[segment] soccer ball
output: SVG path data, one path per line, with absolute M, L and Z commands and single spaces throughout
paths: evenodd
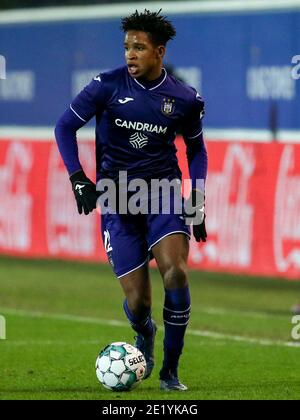
M 106 388 L 115 391 L 127 391 L 135 387 L 140 383 L 144 376 L 146 367 L 146 364 L 144 356 L 137 348 L 124 342 L 114 342 L 103 349 L 99 354 L 96 361 L 96 375 L 101 384 Z

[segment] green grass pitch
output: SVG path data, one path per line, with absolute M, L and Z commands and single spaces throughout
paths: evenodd
M 126 341 L 133 343 L 133 334 L 122 311 L 123 294 L 117 280 L 113 275 L 109 266 L 103 265 L 58 261 L 34 261 L 0 257 L 0 314 L 6 317 L 7 340 L 0 340 L 0 399 L 63 399 L 136 400 L 140 399 L 155 400 L 172 399 L 176 400 L 233 399 L 300 399 L 300 341 L 292 341 L 291 306 L 300 300 L 300 283 L 280 280 L 218 274 L 191 271 L 189 276 L 192 300 L 192 314 L 180 367 L 180 378 L 190 389 L 185 393 L 165 393 L 159 390 L 158 375 L 162 358 L 163 325 L 162 320 L 163 288 L 161 279 L 157 270 L 151 269 L 153 289 L 153 315 L 159 326 L 155 350 L 156 364 L 152 376 L 131 392 L 115 393 L 106 390 L 97 382 L 94 365 L 98 352 L 106 345 L 114 341 Z

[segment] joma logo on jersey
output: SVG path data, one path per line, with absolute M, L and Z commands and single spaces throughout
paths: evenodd
M 167 130 L 167 127 L 164 127 L 152 124 L 140 122 L 133 121 L 129 121 L 118 119 L 116 119 L 115 122 L 116 125 L 123 128 L 139 131 L 141 131 L 160 134 L 165 134 Z
M 175 101 L 176 100 L 167 98 L 169 99 L 164 98 L 163 100 L 161 109 L 163 113 L 164 114 L 168 116 L 172 114 L 174 114 L 173 113 L 175 109 Z

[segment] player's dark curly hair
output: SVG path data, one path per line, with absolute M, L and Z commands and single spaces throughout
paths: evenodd
M 174 27 L 170 21 L 164 16 L 160 16 L 161 9 L 157 12 L 152 12 L 146 9 L 140 13 L 137 10 L 132 14 L 128 17 L 122 18 L 121 23 L 122 23 L 121 27 L 124 33 L 131 30 L 140 31 L 146 32 L 149 36 L 152 41 L 155 45 L 163 45 L 165 46 L 167 42 L 175 37 L 176 31 Z

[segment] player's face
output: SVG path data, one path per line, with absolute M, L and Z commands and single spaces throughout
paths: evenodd
M 125 57 L 129 73 L 133 78 L 143 78 L 149 80 L 153 80 L 159 77 L 161 73 L 162 61 L 165 51 L 165 46 L 154 46 L 147 33 L 142 31 L 128 31 L 125 36 L 124 46 L 125 48 Z

